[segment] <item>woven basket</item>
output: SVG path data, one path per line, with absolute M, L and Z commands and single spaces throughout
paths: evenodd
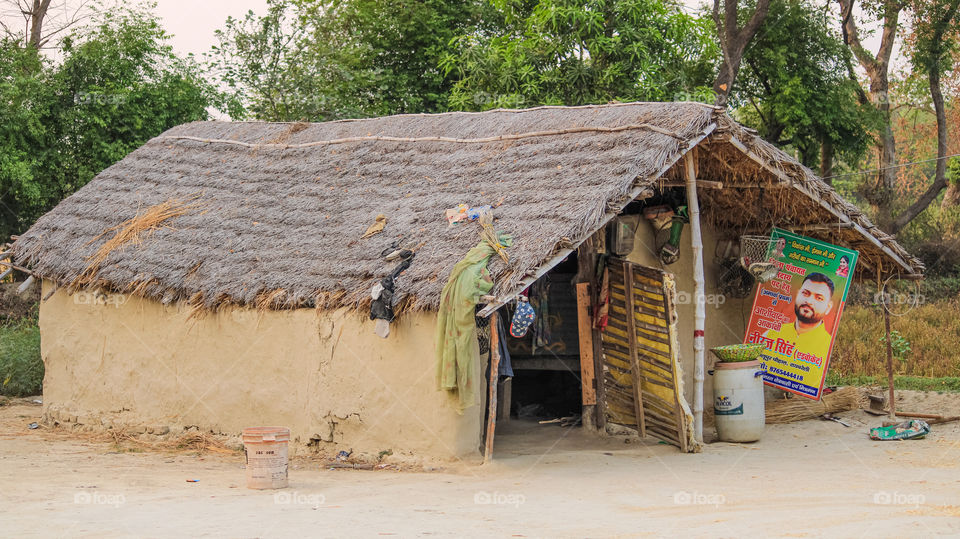
M 759 343 L 753 344 L 739 344 L 716 347 L 710 350 L 721 362 L 743 362 L 756 360 L 766 348 L 764 344 Z

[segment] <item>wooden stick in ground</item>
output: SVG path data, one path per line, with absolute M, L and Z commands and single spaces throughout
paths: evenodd
M 496 420 L 497 398 L 497 383 L 499 376 L 499 337 L 497 329 L 498 321 L 498 314 L 495 310 L 489 317 L 490 337 L 490 374 L 488 384 L 489 389 L 488 406 L 488 416 L 486 430 L 486 436 L 484 458 L 485 463 L 492 459 L 492 455 Z
M 916 413 L 901 411 L 897 411 L 896 414 L 900 416 L 911 418 L 928 419 L 942 419 L 945 417 L 940 414 L 932 414 Z
M 886 347 L 887 355 L 887 370 L 889 391 L 890 407 L 890 420 L 895 422 L 897 419 L 895 409 L 894 378 L 893 355 L 892 353 L 891 330 L 889 308 L 889 297 L 885 290 L 881 291 L 882 297 L 882 303 L 884 314 Z

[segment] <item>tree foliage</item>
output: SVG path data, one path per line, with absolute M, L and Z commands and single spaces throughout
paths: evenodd
M 478 1 L 424 0 L 414 1 L 386 0 L 269 0 L 267 13 L 262 16 L 249 12 L 242 20 L 228 19 L 223 30 L 218 31 L 219 43 L 212 52 L 210 64 L 222 77 L 241 106 L 232 109 L 231 116 L 283 121 L 302 120 L 322 121 L 330 119 L 394 114 L 443 111 L 453 81 L 439 69 L 439 59 L 447 51 L 452 39 L 475 25 L 481 5 Z
M 583 2 L 564 0 L 498 0 L 491 3 L 494 27 L 481 28 L 457 38 L 455 50 L 443 57 L 442 65 L 457 81 L 450 96 L 450 108 L 472 110 L 552 104 L 572 105 L 633 100 L 663 101 L 688 99 L 713 100 L 709 88 L 713 80 L 713 68 L 718 52 L 707 21 L 684 13 L 678 5 L 666 0 L 594 0 Z
M 827 12 L 801 0 L 773 0 L 769 15 L 749 48 L 745 51 L 740 80 L 734 94 L 734 103 L 741 107 L 738 117 L 757 129 L 764 138 L 781 146 L 795 148 L 802 162 L 809 167 L 825 166 L 821 171 L 828 171 L 835 153 L 852 162 L 858 161 L 874 141 L 870 133 L 878 128 L 880 119 L 873 106 L 859 102 L 857 83 L 849 79 L 847 70 L 852 54 L 837 32 L 830 27 Z
M 22 230 L 60 200 L 91 180 L 95 175 L 164 130 L 184 122 L 208 118 L 207 107 L 219 103 L 215 92 L 199 73 L 193 61 L 176 57 L 167 43 L 167 36 L 152 13 L 145 9 L 137 8 L 99 13 L 93 24 L 69 34 L 61 43 L 62 61 L 57 63 L 44 59 L 35 49 L 12 40 L 0 42 L 0 233 L 5 237 Z

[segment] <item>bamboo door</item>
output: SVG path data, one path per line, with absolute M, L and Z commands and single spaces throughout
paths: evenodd
M 609 265 L 609 310 L 608 325 L 602 334 L 603 354 L 604 413 L 608 422 L 637 428 L 642 436 L 650 435 L 677 446 L 684 452 L 697 451 L 698 445 L 694 442 L 692 414 L 683 396 L 682 374 L 677 353 L 675 298 L 675 284 L 672 274 L 611 257 Z

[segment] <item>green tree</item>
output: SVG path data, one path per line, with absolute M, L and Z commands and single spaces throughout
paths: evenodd
M 50 190 L 37 176 L 38 169 L 49 155 L 56 153 L 56 141 L 53 132 L 45 122 L 52 99 L 51 83 L 47 64 L 35 49 L 25 47 L 18 40 L 4 39 L 0 42 L 0 243 L 12 234 L 25 228 L 36 216 L 36 208 L 44 208 L 51 196 Z
M 254 118 L 270 121 L 324 120 L 362 115 L 356 105 L 340 98 L 353 79 L 340 67 L 348 59 L 330 40 L 312 41 L 325 23 L 324 17 L 299 2 L 288 0 L 268 0 L 267 13 L 260 17 L 251 10 L 241 19 L 227 18 L 224 28 L 216 31 L 218 42 L 207 57 L 209 67 L 226 86 L 232 97 L 228 111 L 234 119 Z
M 176 125 L 208 117 L 207 107 L 222 104 L 213 89 L 202 77 L 191 59 L 178 58 L 172 51 L 155 15 L 145 6 L 97 13 L 92 25 L 72 32 L 61 44 L 62 62 L 57 64 L 41 59 L 34 48 L 9 40 L 0 44 L 0 161 L 0 233 L 4 237 L 22 230 L 62 199 L 151 138 Z
M 825 12 L 802 0 L 772 0 L 769 14 L 744 56 L 740 79 L 734 91 L 734 103 L 740 106 L 737 115 L 746 123 L 756 128 L 764 138 L 779 145 L 797 149 L 801 162 L 812 168 L 820 166 L 821 176 L 827 177 L 831 175 L 835 155 L 845 156 L 849 162 L 858 160 L 873 142 L 870 132 L 878 127 L 879 118 L 874 108 L 859 101 L 858 85 L 848 78 L 847 68 L 852 56 L 839 35 L 832 30 Z
M 211 51 L 210 64 L 227 84 L 240 107 L 231 110 L 231 116 L 281 121 L 308 120 L 312 121 L 402 113 L 437 112 L 445 109 L 447 96 L 454 81 L 438 68 L 440 57 L 449 49 L 451 40 L 475 26 L 481 6 L 480 1 L 421 0 L 269 0 L 266 15 L 260 16 L 250 11 L 242 20 L 229 18 L 218 34 L 219 44 Z
M 445 71 L 458 79 L 450 96 L 450 108 L 473 110 L 553 104 L 571 105 L 634 100 L 664 101 L 690 99 L 712 101 L 713 96 L 709 89 L 714 77 L 714 65 L 719 53 L 712 36 L 709 20 L 685 14 L 678 5 L 668 0 L 592 0 L 588 1 L 552 0 L 497 0 L 492 2 L 492 19 L 499 23 L 493 28 L 480 28 L 457 39 L 457 49 L 444 56 L 442 62 Z

